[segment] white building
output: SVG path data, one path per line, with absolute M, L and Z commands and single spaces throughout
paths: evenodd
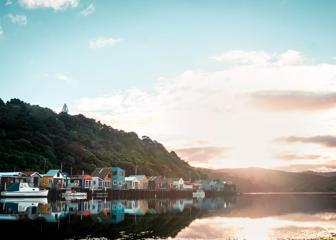
M 182 190 L 184 185 L 184 180 L 181 178 L 173 178 L 173 184 L 172 184 L 174 189 Z
M 140 183 L 139 179 L 135 176 L 128 176 L 130 177 L 125 177 L 126 188 L 129 189 L 140 189 Z

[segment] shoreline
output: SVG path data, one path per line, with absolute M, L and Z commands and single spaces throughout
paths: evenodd
M 237 195 L 332 195 L 336 195 L 336 192 L 240 192 L 242 193 L 237 193 Z

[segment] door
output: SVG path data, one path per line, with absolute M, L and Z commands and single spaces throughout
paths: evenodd
M 34 187 L 38 187 L 39 183 L 39 177 L 34 177 L 33 180 L 33 185 Z

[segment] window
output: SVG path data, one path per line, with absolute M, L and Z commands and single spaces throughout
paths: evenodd
M 122 182 L 120 180 L 119 182 L 119 186 L 122 186 Z
M 113 180 L 113 185 L 117 185 L 117 181 L 115 180 Z

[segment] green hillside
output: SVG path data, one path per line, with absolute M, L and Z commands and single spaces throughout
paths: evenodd
M 44 172 L 44 169 L 59 168 L 62 162 L 64 170 L 75 174 L 83 171 L 90 173 L 95 167 L 118 166 L 126 169 L 127 174 L 134 174 L 137 165 L 137 174 L 175 176 L 180 176 L 186 179 L 198 179 L 204 175 L 179 158 L 174 152 L 168 152 L 163 145 L 147 137 L 138 138 L 137 133 L 118 130 L 82 115 L 70 115 L 66 113 L 58 114 L 49 109 L 25 103 L 18 99 L 12 99 L 5 104 L 0 98 L 0 171 L 34 170 Z

